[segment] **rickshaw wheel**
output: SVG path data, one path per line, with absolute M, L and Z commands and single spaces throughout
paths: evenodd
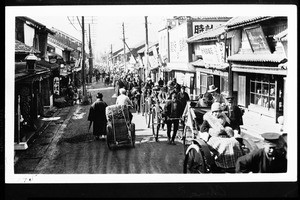
M 135 124 L 133 123 L 132 122 L 130 127 L 131 129 L 131 139 L 132 147 L 135 148 Z
M 195 148 L 191 148 L 186 154 L 185 156 L 183 169 L 183 173 L 206 173 L 206 170 L 204 158 L 202 153 L 200 149 L 200 152 L 198 153 Z
M 106 129 L 107 127 L 107 136 L 106 140 L 108 148 L 111 150 L 112 150 L 112 146 L 110 142 L 112 140 L 110 140 L 112 136 L 112 127 L 109 125 L 107 125 Z

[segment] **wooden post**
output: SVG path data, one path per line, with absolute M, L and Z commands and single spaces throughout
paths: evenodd
M 18 95 L 17 108 L 17 123 L 16 121 L 17 125 L 17 144 L 21 143 L 20 142 L 20 136 L 21 138 L 20 130 L 21 132 L 20 127 L 20 120 L 21 116 L 20 105 L 20 95 Z

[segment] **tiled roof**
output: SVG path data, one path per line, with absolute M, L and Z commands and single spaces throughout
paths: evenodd
M 188 63 L 167 63 L 167 66 L 163 68 L 164 70 L 165 71 L 169 71 L 167 72 L 174 71 L 180 71 L 193 72 L 197 71 L 195 69 L 195 67 Z
M 237 61 L 254 62 L 270 62 L 279 63 L 285 59 L 287 58 L 282 54 L 252 54 L 248 53 L 250 54 L 236 54 L 228 57 L 227 60 L 230 61 Z
M 220 35 L 224 33 L 225 31 L 225 25 L 221 25 L 215 28 L 211 29 L 210 29 L 206 31 L 199 34 L 193 36 L 187 39 L 187 41 L 188 43 L 195 42 L 203 40 L 215 39 L 216 38 Z
M 235 17 L 228 21 L 226 25 L 228 29 L 233 28 L 236 26 L 246 25 L 247 24 L 254 23 L 258 21 L 261 21 L 266 20 L 271 18 L 275 18 L 274 17 L 266 16 L 238 16 L 240 17 Z
M 154 46 L 159 44 L 158 43 L 157 41 L 156 43 L 152 43 L 148 44 L 148 50 Z M 144 53 L 145 51 L 145 46 L 143 47 L 139 50 L 138 51 L 137 53 Z
M 18 79 L 24 78 L 28 76 L 35 76 L 41 74 L 47 73 L 51 71 L 47 68 L 40 65 L 36 65 L 35 69 L 35 73 L 33 74 L 28 73 L 27 69 L 26 68 L 26 62 L 16 62 L 15 65 L 15 77 L 16 81 Z
M 29 46 L 17 40 L 15 40 L 15 52 L 22 53 L 30 53 L 31 50 L 33 50 L 33 53 L 39 53 L 41 52 L 37 50 L 32 47 Z
M 192 65 L 195 66 L 205 66 L 205 61 L 204 63 L 203 59 L 199 59 L 197 60 L 189 63 Z

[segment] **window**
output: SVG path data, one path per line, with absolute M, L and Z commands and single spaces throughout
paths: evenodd
M 200 73 L 200 94 L 204 94 L 207 90 L 208 86 L 214 84 L 213 77 L 213 75 L 209 75 L 204 73 Z
M 270 79 L 272 78 L 267 75 L 256 75 L 255 79 L 251 79 L 250 82 L 250 104 L 258 105 L 259 106 L 263 107 L 269 110 L 271 109 L 275 109 L 276 108 L 275 104 L 276 104 L 275 94 L 276 90 L 275 79 Z
M 220 76 L 220 83 L 221 81 L 220 86 L 220 92 L 225 94 L 229 94 L 228 87 L 228 77 L 226 76 Z

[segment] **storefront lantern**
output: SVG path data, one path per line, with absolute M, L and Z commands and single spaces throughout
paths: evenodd
M 34 54 L 32 50 L 31 50 L 29 55 L 25 57 L 27 69 L 29 73 L 34 73 L 35 71 L 36 62 L 38 59 Z

